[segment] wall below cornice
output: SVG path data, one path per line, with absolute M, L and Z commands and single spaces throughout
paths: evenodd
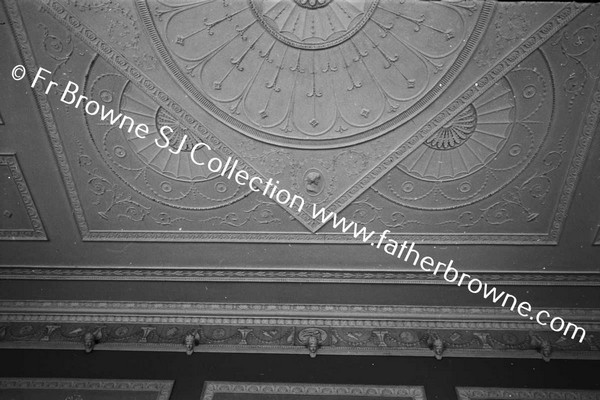
M 184 354 L 136 352 L 94 352 L 88 355 L 81 351 L 19 350 L 0 350 L 0 377 L 31 377 L 175 380 L 171 400 L 200 400 L 204 381 L 307 383 L 316 384 L 397 385 L 424 386 L 427 400 L 457 400 L 456 387 L 546 388 L 572 390 L 600 390 L 597 373 L 600 368 L 600 361 L 554 360 L 548 364 L 541 360 L 452 358 L 441 360 L 411 357 L 325 356 L 312 359 L 304 355 L 196 354 L 189 357 Z

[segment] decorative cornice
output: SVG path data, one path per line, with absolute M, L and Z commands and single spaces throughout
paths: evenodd
M 388 284 L 420 284 L 449 285 L 444 280 L 429 273 L 417 272 L 362 270 L 357 271 L 321 270 L 316 268 L 312 270 L 276 269 L 262 269 L 220 268 L 140 267 L 96 267 L 16 266 L 0 266 L 0 279 L 11 280 L 60 280 L 64 281 L 81 280 L 104 281 L 159 281 L 163 282 L 176 281 L 277 282 L 351 283 Z M 600 286 L 600 273 L 592 272 L 568 273 L 564 272 L 556 273 L 486 272 L 469 273 L 473 276 L 485 282 L 492 282 L 498 285 L 525 286 L 562 286 L 593 287 Z
M 0 348 L 43 348 L 126 350 L 184 351 L 190 354 L 194 352 L 308 353 L 313 357 L 317 354 L 357 354 L 431 356 L 437 356 L 505 357 L 564 358 L 600 358 L 600 309 L 548 309 L 551 315 L 557 315 L 586 329 L 586 337 L 582 343 L 560 335 L 503 308 L 441 307 L 358 305 L 290 304 L 187 303 L 76 301 L 0 301 Z

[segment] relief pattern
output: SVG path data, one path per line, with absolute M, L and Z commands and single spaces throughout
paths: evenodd
M 157 400 L 169 400 L 174 381 L 148 380 L 134 380 L 130 379 L 124 380 L 61 378 L 12 378 L 2 377 L 0 381 L 0 389 L 7 398 L 16 398 L 21 399 L 42 396 L 46 398 L 61 398 L 65 400 L 83 400 L 87 398 L 108 398 L 117 400 L 130 398 L 134 396 Z
M 596 400 L 600 399 L 600 392 L 593 390 L 548 389 L 518 388 L 473 387 L 457 387 L 456 392 L 459 400 L 481 400 L 485 399 L 506 400 L 510 399 L 523 400 L 545 399 L 560 400 L 570 399 L 575 400 Z
M 0 240 L 47 240 L 46 233 L 26 181 L 21 170 L 17 159 L 14 154 L 0 154 L 0 179 L 2 183 L 0 191 Z
M 213 400 L 216 394 L 226 395 L 231 394 L 237 395 L 242 394 L 262 395 L 270 397 L 274 395 L 282 395 L 288 398 L 297 398 L 303 396 L 319 396 L 327 398 L 334 398 L 338 396 L 343 396 L 344 398 L 361 397 L 390 398 L 389 397 L 406 400 L 425 400 L 425 391 L 423 387 L 419 386 L 383 386 L 361 385 L 300 384 L 283 383 L 223 382 L 215 382 L 209 381 L 205 383 L 202 400 Z M 315 0 L 299 0 L 298 3 L 303 1 L 307 3 Z M 325 2 L 326 0 L 316 0 Z
M 580 6 L 566 6 L 537 31 L 522 23 L 520 37 L 507 37 L 497 20 L 489 28 L 491 37 L 501 35 L 507 43 L 522 42 L 510 55 L 495 63 L 489 72 L 390 155 L 388 136 L 406 129 L 406 119 L 423 111 L 464 69 L 466 47 L 458 44 L 486 34 L 485 3 L 439 2 L 425 10 L 420 3 L 374 1 L 321 3 L 253 0 L 246 2 L 194 2 L 184 5 L 156 2 L 144 12 L 137 6 L 155 47 L 162 43 L 156 54 L 189 94 L 200 93 L 196 103 L 224 124 L 243 134 L 233 150 L 143 74 L 158 70 L 149 53 L 142 63 L 143 32 L 124 5 L 110 11 L 121 16 L 101 39 L 57 1 L 44 2 L 48 22 L 32 28 L 32 42 L 43 44 L 44 56 L 55 61 L 54 71 L 86 73 L 80 81 L 88 95 L 151 126 L 150 140 L 145 141 L 65 107 L 60 113 L 80 121 L 87 134 L 74 140 L 63 137 L 68 155 L 58 148 L 61 139 L 53 141 L 82 235 L 87 240 L 139 240 L 352 242 L 352 238 L 327 228 L 314 235 L 320 226 L 306 214 L 292 215 L 273 202 L 190 163 L 189 152 L 195 140 L 209 142 L 223 155 L 240 156 L 244 170 L 286 182 L 290 190 L 319 205 L 337 208 L 373 229 L 395 228 L 398 233 L 434 242 L 556 242 L 597 118 L 598 94 L 593 95 L 589 83 L 596 80 L 599 66 L 592 55 L 597 48 L 595 14 L 559 32 L 538 50 L 534 51 L 580 11 Z M 566 95 L 570 110 L 593 98 L 580 138 L 549 127 Z M 175 146 L 183 136 L 191 138 L 178 157 L 152 144 L 158 129 L 166 124 L 175 128 L 171 138 Z M 108 10 L 105 1 L 66 2 L 80 16 Z M 280 112 L 260 116 L 263 105 L 247 99 L 270 99 Z M 427 74 L 418 79 L 396 76 L 403 70 Z M 358 102 L 350 99 L 355 90 L 362 102 L 360 110 L 343 109 Z M 12 29 L 19 30 L 17 9 L 11 9 Z M 316 150 L 323 142 L 334 141 L 331 150 Z M 21 50 L 27 52 L 27 39 L 19 34 Z M 498 18 L 514 18 L 513 12 L 499 14 Z M 315 145 L 310 154 L 295 151 Z M 132 40 L 119 40 L 119 29 Z M 193 30 L 191 20 L 202 21 Z M 294 119 L 310 115 L 308 122 Z M 50 20 L 55 17 L 66 29 Z
M 372 0 L 326 2 L 315 8 L 290 0 L 273 1 L 250 0 L 224 3 L 199 1 L 185 4 L 160 0 L 150 11 L 154 20 L 145 22 L 150 32 L 157 31 L 155 43 L 172 72 L 199 102 L 224 123 L 235 125 L 239 131 L 251 137 L 280 145 L 316 148 L 321 146 L 338 147 L 367 140 L 390 131 L 421 110 L 445 89 L 464 65 L 464 59 L 457 60 L 460 52 L 482 34 L 482 26 L 475 26 L 483 3 L 446 1 L 431 3 Z M 146 7 L 145 2 L 138 2 L 138 7 Z M 199 26 L 191 21 L 202 21 Z
M 0 304 L 0 346 L 45 348 L 54 346 L 91 352 L 98 348 L 117 350 L 161 349 L 191 354 L 204 351 L 234 350 L 238 352 L 277 351 L 302 354 L 314 357 L 320 354 L 348 354 L 350 350 L 360 349 L 363 354 L 405 355 L 443 357 L 473 355 L 501 357 L 521 357 L 550 359 L 585 355 L 595 359 L 600 356 L 598 309 L 564 309 L 551 311 L 587 328 L 585 340 L 581 342 L 551 331 L 500 308 L 345 305 L 198 303 L 158 303 L 71 301 L 40 302 L 36 301 L 18 302 L 5 301 Z
M 373 186 L 373 191 L 399 208 L 376 206 L 366 200 L 362 200 L 378 213 L 377 217 L 385 226 L 402 230 L 414 228 L 410 225 L 452 225 L 464 229 L 479 225 L 501 225 L 515 220 L 526 224 L 537 219 L 548 198 L 553 182 L 554 172 L 563 162 L 563 135 L 556 148 L 547 152 L 542 158 L 543 165 L 530 175 L 522 173 L 537 155 L 548 136 L 552 119 L 553 90 L 554 86 L 548 64 L 538 51 L 500 81 L 407 157 L 383 180 Z M 421 220 L 416 212 L 437 211 L 440 216 L 438 222 Z M 484 200 L 499 192 L 492 202 Z M 526 180 L 514 182 L 518 176 Z M 466 207 L 477 203 L 477 207 Z
M 176 281 L 233 281 L 240 279 L 256 282 L 278 282 L 353 283 L 417 284 L 440 284 L 440 278 L 431 274 L 416 272 L 392 271 L 386 272 L 344 271 L 315 271 L 285 269 L 249 270 L 229 268 L 225 270 L 215 269 L 189 268 L 181 269 L 172 267 L 167 269 L 145 268 L 89 268 L 81 269 L 69 267 L 54 268 L 7 267 L 0 269 L 0 275 L 5 279 L 19 279 L 88 280 L 159 281 L 163 282 Z M 582 286 L 593 287 L 600 286 L 600 276 L 595 273 L 520 273 L 471 273 L 472 277 L 482 281 L 504 285 L 516 284 L 538 286 Z

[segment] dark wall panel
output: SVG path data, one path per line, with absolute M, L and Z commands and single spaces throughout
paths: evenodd
M 110 352 L 96 351 L 88 355 L 81 351 L 54 351 L 4 350 L 0 353 L 0 375 L 8 377 L 70 377 L 75 378 L 176 380 L 171 399 L 176 400 L 199 399 L 205 381 L 225 381 L 392 385 L 425 386 L 427 400 L 455 400 L 455 386 L 474 386 L 520 388 L 539 388 L 600 390 L 600 381 L 596 378 L 600 367 L 600 361 L 553 360 L 549 363 L 540 360 L 447 358 L 439 361 L 432 358 L 394 357 L 373 357 L 319 356 L 313 359 L 303 355 L 254 355 L 199 353 L 188 356 L 182 353 Z

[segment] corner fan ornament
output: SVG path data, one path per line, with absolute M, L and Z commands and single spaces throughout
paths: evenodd
M 364 142 L 387 133 L 406 122 L 438 97 L 462 68 L 465 60 L 458 57 L 470 37 L 481 34 L 481 27 L 474 33 L 482 3 L 463 1 L 440 1 L 436 2 L 367 0 L 207 0 L 183 4 L 164 0 L 148 10 L 152 20 L 146 22 L 155 38 L 154 42 L 170 71 L 209 113 L 248 137 L 281 146 L 303 149 L 337 148 Z M 464 139 L 464 134 L 449 134 L 456 143 Z M 139 8 L 149 7 L 138 1 Z

